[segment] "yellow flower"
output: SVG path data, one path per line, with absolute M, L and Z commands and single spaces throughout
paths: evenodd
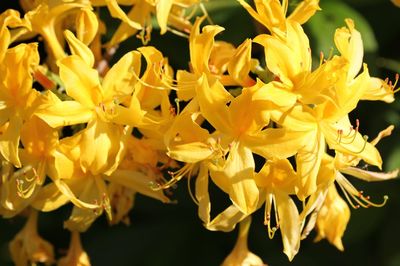
M 91 7 L 88 2 L 82 1 L 70 1 L 66 2 L 61 0 L 53 1 L 44 0 L 36 1 L 32 5 L 32 1 L 20 0 L 22 6 L 26 12 L 25 18 L 31 25 L 33 33 L 40 34 L 43 38 L 49 50 L 50 57 L 48 61 L 51 67 L 55 67 L 54 61 L 65 57 L 63 36 L 62 34 L 65 27 L 69 23 L 70 16 L 76 18 L 75 27 L 77 29 L 78 37 L 87 44 L 93 40 L 98 28 L 98 22 L 95 14 L 91 11 Z
M 25 20 L 21 19 L 18 11 L 10 9 L 8 9 L 1 14 L 0 17 L 0 62 L 2 62 L 10 44 L 21 35 L 25 33 L 30 29 L 30 25 Z
M 350 211 L 348 206 L 344 200 L 340 197 L 333 183 L 329 188 L 325 199 L 323 204 L 321 208 L 318 212 L 316 223 L 316 227 L 318 234 L 315 240 L 316 242 L 326 237 L 330 243 L 336 246 L 339 250 L 343 251 L 344 250 L 341 238 L 342 238 L 348 222 L 350 218 Z
M 398 176 L 399 169 L 387 173 L 383 173 L 368 171 L 357 166 L 362 159 L 354 155 L 348 155 L 337 152 L 335 158 L 325 154 L 322 159 L 317 180 L 317 191 L 310 196 L 301 214 L 301 218 L 303 225 L 306 216 L 312 213 L 305 228 L 303 229 L 302 238 L 303 240 L 319 221 L 318 230 L 320 233 L 318 239 L 327 237 L 330 242 L 335 245 L 338 249 L 343 250 L 341 239 L 349 218 L 349 212 L 347 204 L 343 201 L 337 193 L 334 183 L 336 181 L 337 186 L 340 188 L 348 203 L 355 209 L 362 207 L 366 208 L 371 207 L 382 207 L 386 202 L 388 197 L 384 195 L 384 201 L 378 204 L 373 202 L 359 190 L 355 188 L 347 178 L 342 174 L 347 174 L 362 180 L 370 182 L 389 180 Z M 381 132 L 370 144 L 375 145 L 383 138 L 390 135 L 394 126 L 390 126 Z M 336 227 L 328 226 L 328 224 L 333 224 L 337 225 Z M 334 220 L 337 222 L 330 222 Z
M 248 11 L 251 16 L 267 28 L 273 35 L 277 35 L 283 37 L 286 31 L 287 21 L 291 23 L 295 22 L 301 24 L 305 23 L 318 10 L 320 10 L 319 5 L 318 7 L 319 0 L 304 0 L 298 4 L 296 8 L 288 18 L 285 17 L 287 12 L 288 6 L 288 0 L 283 0 L 281 4 L 279 0 L 269 0 L 265 1 L 261 0 L 254 0 L 255 4 L 256 10 L 255 10 L 247 3 L 243 0 L 239 0 L 240 4 Z
M 27 265 L 31 263 L 42 263 L 46 265 L 51 265 L 54 261 L 54 253 L 52 245 L 48 242 L 41 238 L 38 234 L 37 230 L 37 226 L 38 212 L 31 209 L 29 217 L 25 225 L 21 231 L 16 235 L 9 245 L 11 256 L 16 265 L 20 266 Z
M 281 128 L 277 129 L 270 128 L 264 129 L 269 124 L 269 101 L 257 96 L 260 91 L 262 92 L 263 83 L 258 83 L 252 87 L 244 88 L 239 96 L 233 99 L 217 79 L 214 83 L 209 84 L 203 74 L 202 84 L 196 88 L 197 98 L 202 114 L 207 120 L 216 130 L 220 134 L 221 142 L 229 147 L 229 153 L 226 160 L 217 164 L 215 169 L 210 173 L 213 180 L 224 192 L 228 193 L 233 203 L 245 214 L 249 214 L 255 210 L 257 206 L 259 192 L 254 180 L 254 173 L 255 165 L 252 152 L 256 153 L 266 158 L 286 158 L 295 154 L 304 144 L 303 134 L 294 133 Z
M 400 1 L 398 0 L 391 0 L 393 4 L 394 4 L 399 7 L 400 7 Z
M 108 45 L 111 46 L 119 43 L 136 34 L 139 30 L 143 30 L 139 35 L 144 43 L 149 41 L 152 24 L 151 19 L 153 14 L 155 14 L 157 22 L 160 28 L 161 34 L 164 34 L 170 26 L 174 27 L 179 30 L 187 32 L 190 30 L 191 24 L 185 16 L 185 10 L 196 5 L 201 1 L 197 0 L 141 0 L 137 1 L 115 0 L 108 1 L 100 0 L 91 1 L 94 6 L 107 6 L 112 16 L 121 20 L 122 22 L 116 31 Z M 118 4 L 132 6 L 128 14 L 126 14 Z
M 66 256 L 58 260 L 57 265 L 60 266 L 68 266 L 72 265 L 79 266 L 89 266 L 91 265 L 90 260 L 86 252 L 82 249 L 79 232 L 73 231 L 71 233 L 71 239 L 69 248 L 68 252 Z
M 258 186 L 266 191 L 265 204 L 265 212 L 264 223 L 268 228 L 269 237 L 272 238 L 275 232 L 278 228 L 281 230 L 282 240 L 284 248 L 284 252 L 291 261 L 298 252 L 300 245 L 300 217 L 296 206 L 290 195 L 295 195 L 298 178 L 289 161 L 286 159 L 277 160 L 277 159 L 268 160 L 267 162 L 255 177 Z M 271 228 L 272 215 L 270 214 L 273 206 L 275 209 L 275 218 L 276 226 Z
M 221 266 L 266 266 L 259 257 L 248 250 L 248 246 L 247 241 L 250 227 L 251 223 L 251 216 L 249 216 L 240 223 L 238 238 L 236 243 L 231 253 L 227 256 Z
M 141 121 L 143 112 L 137 99 L 132 93 L 136 77 L 129 71 L 136 70 L 140 64 L 140 55 L 136 52 L 130 52 L 121 58 L 109 71 L 100 84 L 99 73 L 88 65 L 92 62 L 89 56 L 72 55 L 57 62 L 60 68 L 60 77 L 64 84 L 67 94 L 76 101 L 60 101 L 54 104 L 43 106 L 35 113 L 53 128 L 82 123 L 88 123 L 80 143 L 82 145 L 80 161 L 83 170 L 90 168 L 93 174 L 97 174 L 107 172 L 111 173 L 118 165 L 117 157 L 123 146 L 121 140 L 126 133 L 123 127 L 125 125 L 137 126 Z M 126 107 L 120 104 L 130 98 L 130 106 Z M 80 48 L 81 54 L 89 54 Z
M 21 44 L 13 48 L 8 49 L 0 66 L 0 73 L 2 73 L 2 81 L 0 85 L 0 125 L 8 123 L 0 138 L 0 152 L 5 159 L 11 162 L 17 167 L 21 167 L 21 163 L 19 158 L 18 151 L 20 136 L 20 131 L 23 124 L 32 114 L 36 106 L 39 93 L 32 88 L 33 79 L 31 73 L 32 69 L 38 65 L 39 61 L 39 57 L 36 44 Z
M 34 201 L 36 196 L 40 193 L 40 189 L 44 182 L 50 165 L 52 160 L 52 153 L 58 141 L 58 136 L 57 131 L 51 128 L 37 117 L 34 116 L 22 126 L 21 133 L 21 141 L 25 149 L 19 149 L 19 153 L 23 167 L 14 172 L 12 167 L 8 167 L 9 171 L 7 171 L 7 163 L 3 162 L 4 169 L 1 190 L 2 197 L 0 201 L 4 209 L 2 213 L 3 216 L 11 217 L 19 213 L 33 201 Z
M 227 45 L 222 45 L 214 40 L 215 36 L 225 29 L 216 25 L 207 25 L 200 30 L 201 23 L 204 21 L 205 17 L 201 17 L 196 19 L 189 37 L 190 61 L 190 72 L 182 70 L 177 71 L 177 90 L 178 98 L 187 101 L 196 95 L 194 88 L 198 83 L 204 73 L 211 83 L 217 78 L 223 85 L 232 86 L 236 85 L 247 86 L 252 86 L 256 82 L 248 75 L 254 63 L 251 59 L 251 42 L 248 38 L 241 45 L 235 49 Z M 225 64 L 216 64 L 214 63 L 224 57 L 225 53 L 231 56 Z M 226 75 L 224 68 L 227 68 L 228 72 Z
M 379 153 L 376 148 L 367 141 L 367 138 L 362 136 L 359 131 L 359 126 L 356 122 L 356 127 L 352 126 L 347 115 L 338 120 L 330 119 L 329 114 L 317 113 L 314 110 L 305 106 L 296 106 L 289 111 L 285 113 L 284 119 L 276 120 L 286 128 L 296 130 L 307 136 L 310 141 L 305 144 L 296 156 L 297 173 L 301 181 L 299 185 L 301 189 L 296 193 L 302 200 L 316 191 L 317 187 L 316 179 L 318 174 L 320 164 L 324 154 L 326 144 L 332 149 L 342 153 L 352 155 L 361 158 L 369 164 L 381 167 L 382 161 Z M 328 117 L 319 116 L 323 114 Z M 340 113 L 343 109 L 338 109 Z

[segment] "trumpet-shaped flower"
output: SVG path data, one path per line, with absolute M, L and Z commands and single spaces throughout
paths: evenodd
M 344 200 L 340 197 L 334 185 L 331 185 L 328 190 L 324 203 L 318 213 L 316 224 L 318 234 L 315 240 L 316 242 L 324 238 L 327 238 L 329 242 L 336 246 L 339 250 L 343 251 L 344 249 L 341 239 L 343 235 L 350 217 L 350 210 L 348 206 Z
M 58 103 L 44 106 L 35 113 L 53 128 L 82 123 L 88 123 L 82 138 L 82 152 L 80 160 L 83 171 L 90 167 L 94 175 L 107 171 L 112 172 L 118 165 L 117 156 L 123 147 L 123 125 L 138 126 L 144 114 L 136 97 L 132 93 L 132 85 L 136 82 L 136 78 L 131 72 L 136 70 L 140 63 L 140 54 L 131 51 L 118 61 L 110 70 L 104 78 L 101 83 L 97 71 L 91 68 L 85 58 L 74 54 L 59 61 L 60 77 L 64 84 L 68 95 L 76 101 L 59 101 Z M 127 108 L 121 104 L 126 98 L 130 98 L 130 104 Z
M 196 5 L 201 1 L 197 0 L 139 0 L 135 1 L 115 0 L 108 1 L 100 0 L 92 1 L 94 6 L 107 6 L 112 16 L 121 19 L 121 24 L 116 31 L 108 45 L 111 46 L 119 43 L 136 34 L 139 30 L 143 31 L 139 34 L 143 41 L 147 43 L 152 27 L 151 19 L 153 14 L 155 14 L 157 22 L 160 28 L 161 34 L 164 34 L 169 28 L 171 26 L 181 31 L 185 32 L 190 31 L 191 24 L 189 20 L 184 16 L 185 10 Z M 127 15 L 118 4 L 132 6 Z
M 197 98 L 202 114 L 221 136 L 221 142 L 229 146 L 229 153 L 224 163 L 211 172 L 212 179 L 224 192 L 228 193 L 232 201 L 243 213 L 248 214 L 255 210 L 257 205 L 259 192 L 254 179 L 254 172 L 255 166 L 252 151 L 266 158 L 286 158 L 295 154 L 303 144 L 302 134 L 298 134 L 282 129 L 274 129 L 270 128 L 264 129 L 269 123 L 269 111 L 268 109 L 270 102 L 256 96 L 263 84 L 259 83 L 252 87 L 244 88 L 241 95 L 233 99 L 219 82 L 219 81 L 209 84 L 204 76 L 201 86 L 197 86 Z
M 263 25 L 269 30 L 271 34 L 283 37 L 285 35 L 286 29 L 287 24 L 295 22 L 301 24 L 305 23 L 318 10 L 320 10 L 319 5 L 319 0 L 304 0 L 299 3 L 294 11 L 286 19 L 286 15 L 288 7 L 288 0 L 283 0 L 281 4 L 279 0 L 269 0 L 265 1 L 261 0 L 255 0 L 255 4 L 256 10 L 255 10 L 247 3 L 243 0 L 239 0 L 240 4 L 248 11 L 251 16 Z
M 231 253 L 227 256 L 221 266 L 261 266 L 265 265 L 259 257 L 253 253 L 248 250 L 247 240 L 251 223 L 251 215 L 244 220 L 240 224 L 238 238 L 236 243 Z
M 50 58 L 49 62 L 51 66 L 55 66 L 51 59 L 57 60 L 66 57 L 66 53 L 64 51 L 64 43 L 63 32 L 69 16 L 74 16 L 76 19 L 75 28 L 77 29 L 78 37 L 88 45 L 94 38 L 98 28 L 98 22 L 96 16 L 91 9 L 89 2 L 83 1 L 54 1 L 42 0 L 33 2 L 31 1 L 22 0 L 21 3 L 26 12 L 25 19 L 30 23 L 33 33 L 40 34 L 43 38 L 49 50 Z
M 39 236 L 37 230 L 37 226 L 38 212 L 34 210 L 31 210 L 28 220 L 23 228 L 15 237 L 10 243 L 9 246 L 11 256 L 16 265 L 28 265 L 28 263 L 43 263 L 46 265 L 51 265 L 54 261 L 54 253 L 52 245 L 48 242 Z
M 297 176 L 288 160 L 286 159 L 277 160 L 276 158 L 268 161 L 267 162 L 255 177 L 258 186 L 266 190 L 264 224 L 267 225 L 270 238 L 272 238 L 276 230 L 280 227 L 284 249 L 284 253 L 288 256 L 289 260 L 292 260 L 299 250 L 300 244 L 300 216 L 296 206 L 290 195 L 295 194 L 297 183 Z M 271 212 L 273 206 L 275 209 L 275 218 L 276 226 L 271 227 L 272 217 Z
M 224 30 L 224 28 L 216 25 L 209 25 L 204 27 L 200 33 L 200 27 L 205 18 L 204 16 L 196 19 L 189 37 L 190 59 L 190 72 L 181 70 L 177 72 L 177 90 L 178 98 L 186 101 L 194 97 L 196 93 L 194 89 L 204 73 L 211 83 L 216 78 L 224 85 L 234 85 L 251 86 L 255 84 L 254 80 L 249 76 L 249 72 L 252 67 L 253 63 L 251 59 L 251 44 L 250 40 L 246 40 L 238 47 L 234 51 L 226 45 L 222 46 L 226 49 L 229 49 L 227 53 L 232 53 L 232 56 L 227 63 L 227 67 L 228 73 L 226 74 L 218 66 L 222 68 L 224 66 L 213 63 L 223 56 L 213 50 L 217 49 L 221 50 L 221 45 L 216 45 L 214 40 L 215 36 Z
M 14 41 L 21 35 L 25 33 L 30 29 L 30 25 L 25 20 L 21 19 L 18 11 L 10 9 L 8 9 L 0 15 L 0 37 L 1 35 L 0 42 L 0 62 L 2 62 L 6 52 L 10 44 Z

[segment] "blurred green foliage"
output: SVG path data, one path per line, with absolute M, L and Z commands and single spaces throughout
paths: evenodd
M 119 266 L 130 265 L 150 266 L 157 265 L 200 265 L 219 265 L 234 245 L 237 233 L 210 232 L 203 228 L 197 214 L 197 207 L 189 197 L 185 182 L 181 182 L 173 192 L 178 204 L 165 205 L 148 198 L 137 196 L 134 208 L 130 215 L 131 225 L 108 226 L 105 217 L 101 217 L 81 238 L 94 266 L 111 265 Z M 345 252 L 341 253 L 325 241 L 313 244 L 313 232 L 307 240 L 302 241 L 300 252 L 290 264 L 282 251 L 282 246 L 279 233 L 273 240 L 269 240 L 266 229 L 263 225 L 262 210 L 255 214 L 249 240 L 249 248 L 270 265 L 331 265 L 400 266 L 400 181 L 396 180 L 383 183 L 368 184 L 352 180 L 357 187 L 369 194 L 374 201 L 380 202 L 385 194 L 389 196 L 389 202 L 382 208 L 352 210 L 352 216 L 344 237 Z M 321 0 L 322 12 L 317 13 L 304 27 L 309 36 L 313 53 L 317 59 L 321 50 L 327 56 L 333 48 L 333 35 L 336 28 L 345 26 L 344 18 L 352 18 L 364 41 L 365 59 L 373 76 L 394 78 L 395 73 L 400 71 L 400 8 L 396 8 L 389 0 Z M 360 118 L 362 133 L 373 137 L 382 129 L 393 123 L 396 128 L 393 135 L 380 143 L 379 148 L 384 159 L 384 171 L 400 167 L 400 101 L 389 105 L 376 102 L 361 102 L 353 114 L 351 119 Z M 212 20 L 227 29 L 217 37 L 237 45 L 246 39 L 254 37 L 260 28 L 235 0 L 211 0 L 206 6 Z M 58 254 L 63 254 L 68 247 L 69 233 L 62 228 L 63 221 L 67 218 L 71 208 L 67 206 L 55 212 L 40 215 L 40 232 L 43 237 L 53 243 Z M 160 36 L 154 31 L 150 44 L 161 50 L 175 68 L 187 68 L 188 56 L 188 40 L 170 33 Z M 24 218 L 0 219 L 0 265 L 12 265 L 8 253 L 8 243 L 24 223 Z M 132 37 L 120 47 L 116 57 L 139 46 L 139 41 Z M 5 4 L 2 0 L 1 11 L 11 7 L 18 8 L 16 1 Z M 225 201 L 225 195 L 216 193 L 214 201 Z M 259 56 L 258 52 L 256 48 L 254 56 Z

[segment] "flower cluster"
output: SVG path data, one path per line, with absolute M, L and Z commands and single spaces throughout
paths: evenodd
M 11 255 L 17 265 L 25 265 L 29 262 L 55 263 L 53 246 L 37 234 L 37 212 L 49 212 L 69 203 L 74 207 L 64 227 L 71 231 L 71 245 L 67 255 L 58 260 L 58 265 L 90 265 L 89 258 L 80 245 L 79 233 L 85 232 L 103 212 L 111 224 L 129 223 L 128 214 L 133 205 L 135 194 L 139 193 L 166 203 L 171 201 L 165 192 L 182 179 L 195 178 L 195 192 L 192 198 L 198 206 L 198 215 L 208 230 L 231 231 L 240 222 L 239 240 L 223 265 L 262 265 L 262 260 L 247 249 L 247 241 L 251 215 L 265 205 L 264 223 L 271 239 L 278 229 L 281 233 L 284 252 L 291 261 L 299 250 L 300 243 L 315 227 L 318 239 L 325 238 L 339 249 L 344 250 L 341 239 L 350 217 L 349 205 L 354 208 L 384 205 L 388 197 L 377 203 L 355 188 L 344 175 L 350 175 L 366 181 L 380 181 L 397 177 L 397 171 L 386 173 L 369 171 L 360 166 L 360 161 L 381 169 L 382 159 L 375 146 L 382 138 L 391 134 L 393 126 L 384 129 L 371 141 L 363 134 L 360 120 L 351 121 L 348 115 L 361 100 L 394 101 L 395 83 L 370 76 L 367 65 L 363 61 L 363 42 L 354 22 L 346 18 L 345 26 L 337 29 L 333 37 L 338 53 L 327 56 L 321 53 L 319 62 L 313 62 L 308 38 L 301 26 L 319 9 L 318 0 L 303 0 L 289 12 L 288 0 L 255 0 L 253 7 L 243 0 L 238 0 L 244 9 L 264 27 L 263 33 L 236 46 L 214 38 L 225 29 L 217 25 L 202 26 L 208 14 L 200 0 L 34 0 L 19 0 L 25 12 L 23 17 L 15 10 L 6 10 L 0 16 L 0 147 L 1 158 L 0 214 L 7 219 L 23 213 L 29 216 L 25 226 L 10 244 Z M 108 64 L 117 45 L 135 34 L 146 44 L 151 34 L 153 17 L 158 25 L 162 34 L 169 31 L 189 39 L 190 70 L 174 70 L 156 47 L 146 45 L 124 54 L 113 66 Z M 210 181 L 230 197 L 230 205 L 215 217 L 211 217 Z M 98 6 L 122 22 L 105 44 L 102 40 L 108 26 L 97 15 Z M 264 58 L 252 58 L 252 49 L 256 45 L 264 47 Z M 28 41 L 35 37 L 45 46 L 45 53 L 38 53 L 38 43 Z M 191 19 L 196 10 L 201 10 L 204 16 Z M 131 7 L 126 14 L 121 6 Z

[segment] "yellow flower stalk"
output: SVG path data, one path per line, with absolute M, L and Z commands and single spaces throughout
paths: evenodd
M 247 241 L 250 227 L 251 223 L 251 216 L 249 216 L 240 223 L 238 238 L 233 250 L 225 259 L 222 264 L 222 266 L 263 266 L 265 265 L 259 257 L 248 250 L 248 246 Z
M 58 260 L 57 265 L 60 266 L 67 266 L 71 265 L 82 266 L 89 266 L 91 265 L 89 257 L 86 252 L 82 249 L 82 247 L 80 239 L 80 233 L 75 231 L 71 231 L 71 237 L 70 244 L 67 255 L 64 257 Z

